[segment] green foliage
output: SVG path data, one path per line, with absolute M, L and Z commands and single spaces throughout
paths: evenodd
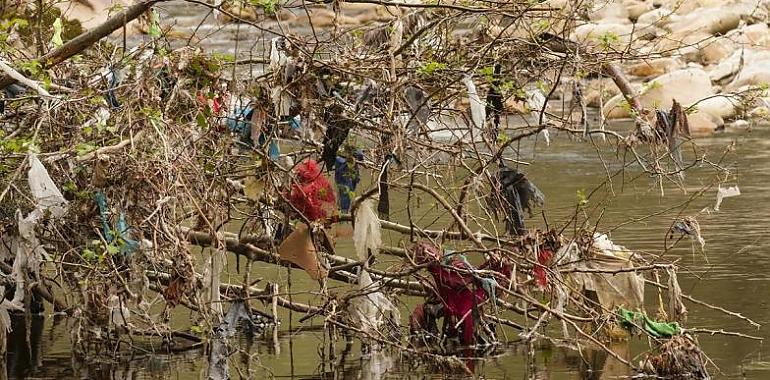
M 588 199 L 586 194 L 585 189 L 581 189 L 577 190 L 577 204 L 578 208 L 582 210 L 583 209 L 588 205 Z
M 90 143 L 80 143 L 75 146 L 75 151 L 77 155 L 78 156 L 82 156 L 87 154 L 97 149 L 97 146 L 94 145 Z
M 231 63 L 235 62 L 235 55 L 223 53 L 215 52 L 212 54 L 212 59 L 227 63 Z
M 33 77 L 37 78 L 41 74 L 42 70 L 42 65 L 40 61 L 36 59 L 35 59 L 23 62 L 18 65 L 19 69 L 24 72 Z
M 441 63 L 434 61 L 430 61 L 425 64 L 418 69 L 418 73 L 425 75 L 432 75 L 439 71 L 446 70 L 449 66 L 445 63 Z
M 541 19 L 534 22 L 532 23 L 531 27 L 533 31 L 533 32 L 538 33 L 545 31 L 549 29 L 551 25 L 551 22 L 547 19 Z
M 62 34 L 62 22 L 61 18 L 56 18 L 52 26 L 53 26 L 53 35 L 51 41 L 51 42 L 55 47 L 59 47 L 63 45 Z
M 32 145 L 31 137 L 25 136 L 17 136 L 10 138 L 6 138 L 1 135 L 0 136 L 0 153 L 26 153 Z
M 618 42 L 619 40 L 619 36 L 617 33 L 609 31 L 597 37 L 600 45 L 604 50 L 608 50 L 613 44 Z
M 659 82 L 655 80 L 649 82 L 644 84 L 640 92 L 642 94 L 644 94 L 650 91 L 661 88 L 662 84 Z
M 479 69 L 479 74 L 485 78 L 487 82 L 492 82 L 494 79 L 494 66 L 486 66 Z
M 198 126 L 199 127 L 204 130 L 208 129 L 209 125 L 206 116 L 203 112 L 198 112 L 196 118 L 196 122 Z M 208 106 L 204 108 L 208 109 Z
M 157 11 L 154 8 L 151 13 L 150 22 L 149 34 L 152 38 L 156 39 L 161 37 L 160 20 L 160 17 Z
M 7 13 L 0 13 L 0 50 L 8 48 L 8 46 L 4 46 L 7 42 L 13 31 L 17 32 L 20 40 L 22 44 L 29 47 L 36 46 L 37 33 L 35 33 L 35 27 L 38 23 L 44 27 L 43 39 L 51 38 L 49 39 L 56 47 L 60 40 L 62 44 L 67 41 L 82 33 L 84 30 L 79 21 L 62 18 L 61 11 L 56 7 L 51 6 L 45 8 L 41 14 L 35 7 L 26 7 L 21 13 L 9 6 L 13 10 Z
M 278 0 L 250 0 L 251 5 L 261 8 L 266 15 L 272 15 L 276 13 L 278 9 L 279 4 Z
M 626 99 L 623 99 L 618 105 L 619 107 L 623 109 L 627 112 L 633 117 L 638 116 L 638 112 L 631 105 Z
M 91 262 L 101 261 L 99 255 L 96 254 L 93 250 L 86 248 L 82 250 L 80 254 L 82 258 L 86 261 Z

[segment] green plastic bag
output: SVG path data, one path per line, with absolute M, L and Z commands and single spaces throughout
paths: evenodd
M 620 325 L 625 328 L 630 330 L 634 327 L 639 327 L 643 328 L 645 332 L 657 338 L 666 338 L 681 334 L 682 330 L 678 323 L 674 322 L 669 323 L 665 322 L 659 322 L 651 319 L 643 313 L 635 312 L 621 308 L 618 308 L 618 315 L 620 318 Z

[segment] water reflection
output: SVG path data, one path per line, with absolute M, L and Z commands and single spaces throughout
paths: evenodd
M 13 377 L 22 378 L 30 375 L 39 369 L 42 365 L 42 359 L 44 355 L 41 351 L 42 344 L 43 330 L 45 323 L 45 318 L 41 316 L 34 316 L 30 317 L 29 330 L 24 317 L 14 315 L 11 320 L 12 322 L 12 330 L 8 335 L 6 368 L 9 377 Z M 29 332 L 29 342 L 26 340 Z
M 387 349 L 373 349 L 362 355 L 361 344 L 356 338 L 342 338 L 331 346 L 323 341 L 325 333 L 317 328 L 307 330 L 279 331 L 277 346 L 272 328 L 259 335 L 241 333 L 227 341 L 231 350 L 228 360 L 233 378 L 268 378 L 289 376 L 296 379 L 373 380 L 404 378 L 432 378 L 439 372 L 446 378 L 465 378 L 469 375 L 461 370 L 449 370 L 445 364 L 428 363 L 415 357 Z M 8 337 L 8 353 L 6 368 L 9 379 L 35 378 L 50 379 L 72 378 L 79 379 L 135 379 L 198 378 L 206 372 L 208 355 L 205 349 L 195 349 L 173 354 L 146 351 L 147 347 L 129 353 L 122 351 L 113 355 L 106 353 L 98 357 L 78 357 L 69 350 L 72 321 L 63 317 L 51 318 L 36 316 L 31 319 L 28 329 L 23 317 L 13 317 L 13 331 Z M 529 379 L 560 378 L 593 380 L 629 374 L 628 369 L 601 350 L 585 350 L 582 356 L 570 348 L 541 343 L 537 345 L 517 343 L 501 347 L 488 356 L 465 359 L 465 365 L 479 374 L 498 374 L 487 378 L 524 378 Z M 629 358 L 628 344 L 613 347 L 623 358 Z
M 742 196 L 725 200 L 719 213 L 703 214 L 698 217 L 706 243 L 706 254 L 693 254 L 689 243 L 666 254 L 678 259 L 684 271 L 680 277 L 683 291 L 709 303 L 739 312 L 761 323 L 770 323 L 770 240 L 766 237 L 770 223 L 770 153 L 767 149 L 770 131 L 756 131 L 749 134 L 723 135 L 698 142 L 702 149 L 718 155 L 732 139 L 739 141 L 736 152 L 729 154 L 722 165 L 736 170 L 727 185 L 740 185 Z M 355 340 L 346 351 L 347 342 L 341 341 L 334 348 L 334 361 L 322 363 L 322 351 L 329 359 L 329 347 L 318 327 L 303 325 L 303 330 L 288 331 L 286 326 L 291 318 L 284 314 L 280 318 L 284 324 L 274 340 L 272 331 L 250 339 L 240 336 L 231 343 L 238 348 L 231 358 L 232 375 L 238 379 L 238 369 L 252 378 L 278 377 L 339 379 L 380 378 L 434 378 L 441 369 L 420 366 L 398 354 L 361 356 L 359 343 Z M 74 358 L 71 352 L 69 320 L 34 317 L 28 328 L 14 319 L 14 329 L 9 338 L 9 351 L 6 369 L 9 378 L 197 378 L 207 365 L 204 350 L 186 352 L 178 355 L 138 354 L 109 362 Z M 645 176 L 614 184 L 615 195 L 606 202 L 592 198 L 589 205 L 604 210 L 599 229 L 609 230 L 634 217 L 640 221 L 612 230 L 612 239 L 636 251 L 659 252 L 672 221 L 680 213 L 690 215 L 714 204 L 715 197 L 709 196 L 664 213 L 667 208 L 686 201 L 693 192 L 714 181 L 709 168 L 697 168 L 687 176 L 687 193 L 668 187 L 664 198 Z M 628 375 L 624 367 L 602 351 L 584 350 L 582 356 L 572 349 L 543 344 L 534 347 L 534 355 L 525 343 L 506 346 L 501 355 L 474 362 L 475 373 L 486 378 L 501 379 L 601 379 Z M 537 152 L 537 158 L 526 172 L 546 195 L 546 214 L 550 224 L 558 224 L 573 212 L 577 189 L 592 189 L 607 178 L 592 146 L 554 136 L 552 147 Z M 703 349 L 727 375 L 756 379 L 770 379 L 770 365 L 762 344 L 737 338 L 701 335 L 699 339 Z M 692 305 L 687 326 L 730 330 L 770 338 L 765 329 L 758 331 L 738 319 L 698 305 Z M 273 266 L 254 263 L 254 274 L 265 277 L 265 281 L 281 281 L 280 274 Z M 620 356 L 638 362 L 636 346 L 646 342 L 632 342 L 632 349 L 621 343 L 615 348 Z M 617 163 L 610 159 L 614 147 L 606 146 L 602 152 L 612 170 Z M 398 246 L 399 240 L 389 235 L 383 238 L 386 245 Z M 320 301 L 309 297 L 297 300 L 316 304 Z M 344 254 L 353 248 L 341 245 L 338 251 Z M 294 280 L 299 287 L 303 278 L 299 272 Z M 444 228 L 446 222 L 436 221 L 437 228 Z M 657 212 L 661 213 L 653 218 L 639 219 Z M 533 157 L 534 153 L 523 152 L 526 157 Z M 403 217 L 394 211 L 394 218 Z M 30 345 L 25 344 L 29 333 Z
M 153 353 L 145 349 L 134 350 L 130 355 L 114 354 L 105 352 L 99 357 L 79 357 L 71 351 L 69 332 L 72 326 L 72 320 L 59 316 L 48 318 L 37 315 L 31 317 L 28 324 L 23 316 L 12 315 L 12 330 L 8 335 L 8 349 L 5 363 L 6 369 L 5 373 L 8 379 L 23 379 L 27 378 L 46 379 L 113 379 L 118 380 L 144 378 L 166 378 L 173 373 L 179 373 L 185 363 L 193 363 L 201 358 L 203 351 L 199 349 L 171 354 Z

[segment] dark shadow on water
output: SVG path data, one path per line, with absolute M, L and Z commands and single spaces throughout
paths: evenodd
M 298 331 L 279 331 L 278 338 L 280 348 L 277 352 L 272 333 L 258 334 L 240 333 L 228 340 L 231 377 L 237 379 L 247 372 L 253 378 L 270 378 L 271 371 L 276 378 L 311 379 L 367 379 L 372 380 L 402 378 L 467 378 L 467 374 L 427 363 L 414 357 L 385 349 L 362 353 L 358 339 L 337 341 L 333 355 L 326 354 L 327 361 L 323 363 L 319 352 L 330 347 L 320 342 L 324 332 L 313 329 Z M 129 352 L 125 348 L 116 354 L 104 351 L 97 356 L 77 357 L 71 349 L 70 340 L 72 321 L 65 318 L 47 320 L 40 316 L 32 317 L 28 328 L 23 317 L 15 316 L 12 320 L 13 331 L 8 335 L 7 375 L 9 379 L 94 379 L 199 378 L 208 369 L 207 351 L 202 348 L 172 354 L 148 351 L 148 346 L 135 345 L 136 349 Z M 478 357 L 462 359 L 477 375 L 490 378 L 541 379 L 560 373 L 554 378 L 565 379 L 595 380 L 630 375 L 627 369 L 601 350 L 585 350 L 582 355 L 572 350 L 547 344 L 537 344 L 532 350 L 525 344 L 510 344 Z M 613 347 L 620 356 L 628 358 L 628 344 Z M 302 351 L 294 353 L 296 362 L 288 363 L 291 344 Z M 301 368 L 291 376 L 288 366 L 296 364 Z
M 180 368 L 189 367 L 194 374 L 195 362 L 203 359 L 203 350 L 198 349 L 172 354 L 136 352 L 127 355 L 123 354 L 112 357 L 107 356 L 79 358 L 75 356 L 69 347 L 69 335 L 71 326 L 66 319 L 55 317 L 51 320 L 52 324 L 46 325 L 46 318 L 42 316 L 32 316 L 28 326 L 23 316 L 12 315 L 12 331 L 8 334 L 6 362 L 5 366 L 8 379 L 24 379 L 28 378 L 43 379 L 117 379 L 154 378 L 166 378 Z M 57 353 L 55 347 L 62 347 Z
M 6 366 L 7 372 L 9 378 L 24 378 L 29 376 L 41 367 L 43 363 L 42 341 L 45 319 L 43 316 L 32 316 L 28 328 L 24 317 L 13 315 L 11 320 L 12 322 L 12 331 L 8 334 Z M 29 332 L 29 344 L 27 344 L 27 335 Z

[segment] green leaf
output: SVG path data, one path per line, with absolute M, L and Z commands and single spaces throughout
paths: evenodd
M 160 18 L 158 13 L 154 8 L 151 13 L 151 23 L 149 31 L 149 35 L 153 38 L 159 38 L 161 35 L 161 31 L 159 23 Z
M 113 255 L 118 254 L 120 251 L 119 247 L 116 246 L 112 244 L 110 244 L 106 246 L 107 252 L 108 254 Z
M 54 22 L 53 23 L 53 30 L 54 32 L 51 40 L 52 44 L 56 47 L 59 47 L 63 45 L 63 41 L 61 36 L 62 32 L 62 22 L 61 18 L 56 18 Z
M 588 200 L 585 189 L 580 189 L 578 190 L 577 191 L 577 195 L 578 207 L 582 209 L 586 207 L 588 203 Z
M 91 152 L 97 149 L 95 145 L 87 143 L 80 143 L 75 146 L 75 149 L 77 156 L 82 156 Z
M 81 252 L 81 257 L 86 260 L 88 261 L 92 261 L 97 259 L 98 257 L 95 252 L 87 248 L 82 251 Z
M 445 63 L 441 63 L 433 61 L 427 63 L 418 69 L 418 72 L 425 75 L 431 75 L 436 72 L 439 71 L 444 70 L 448 68 L 448 65 Z
M 196 117 L 196 121 L 198 126 L 202 129 L 208 129 L 208 123 L 206 119 L 206 117 L 203 113 L 199 112 Z

